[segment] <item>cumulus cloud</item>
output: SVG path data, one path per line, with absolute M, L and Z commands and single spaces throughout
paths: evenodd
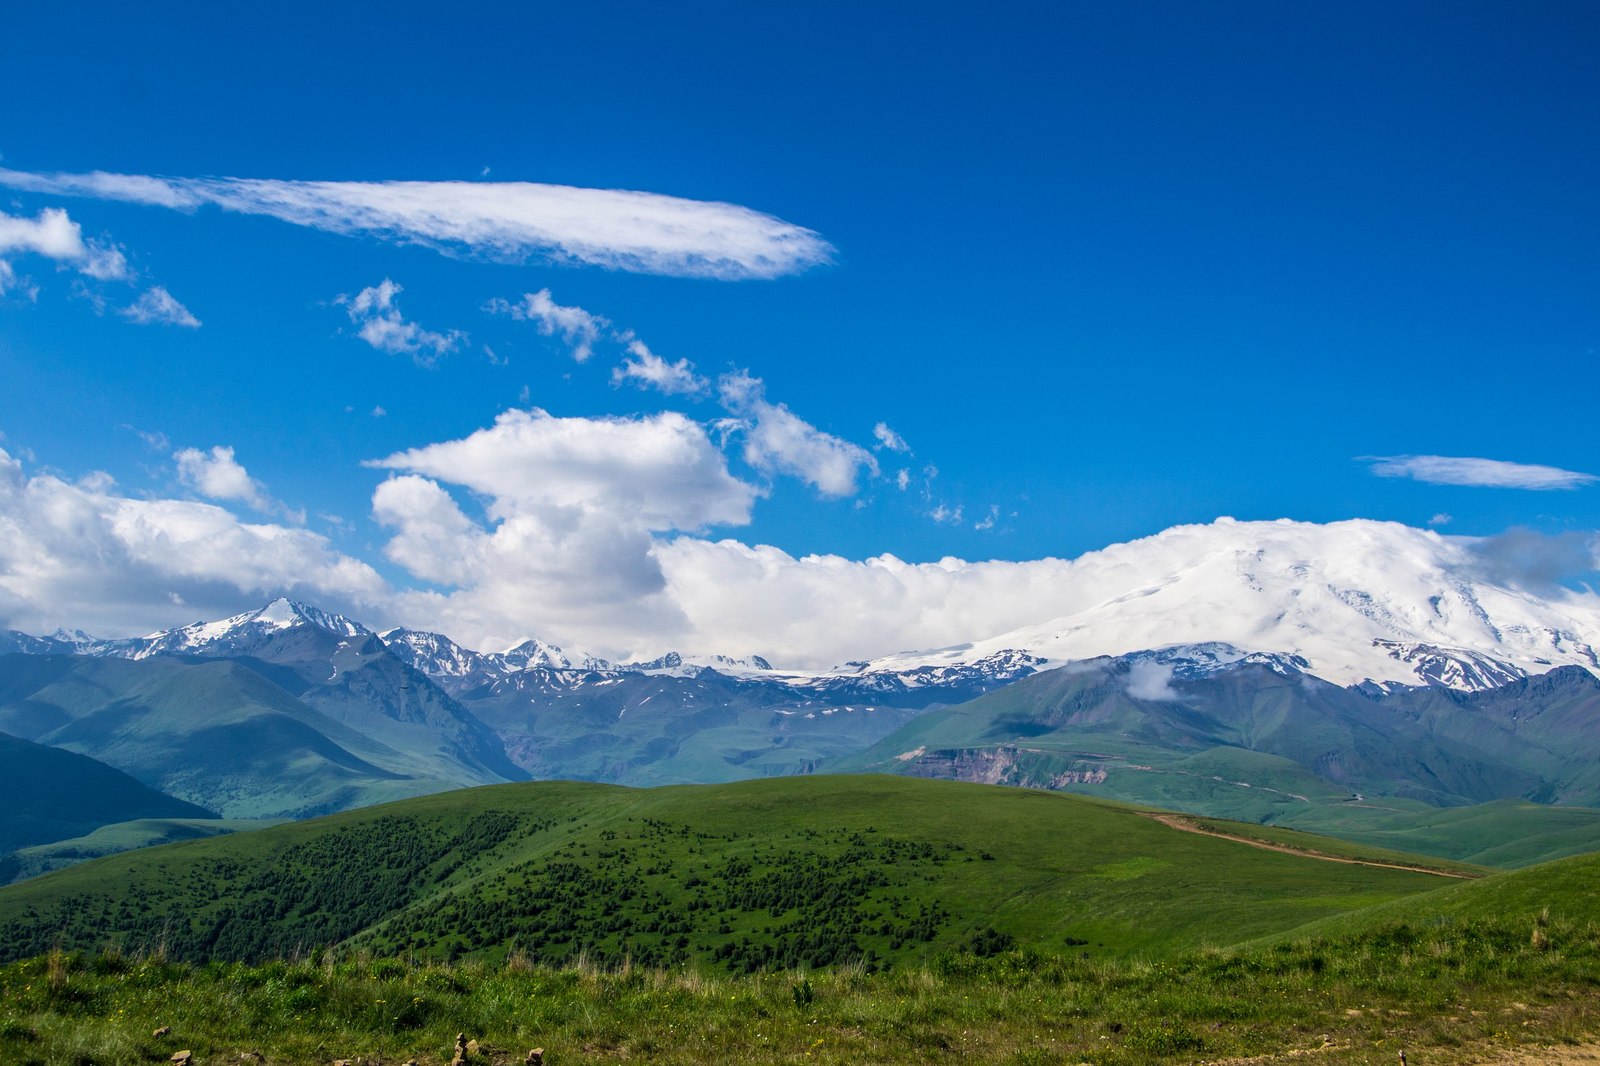
M 628 354 L 623 363 L 612 370 L 612 381 L 616 386 L 626 381 L 642 387 L 652 387 L 668 395 L 699 395 L 709 390 L 709 382 L 695 372 L 693 364 L 684 357 L 671 364 L 650 350 L 641 340 L 634 338 L 628 342 Z
M 575 360 L 583 363 L 592 355 L 594 345 L 610 326 L 610 322 L 602 316 L 592 314 L 580 307 L 559 305 L 553 300 L 550 290 L 546 288 L 534 293 L 528 293 L 519 301 L 514 303 L 501 299 L 491 300 L 486 308 L 493 313 L 508 315 L 516 320 L 533 322 L 541 334 L 550 337 L 559 334 L 569 347 Z
M 490 513 L 503 518 L 521 509 L 546 506 L 612 510 L 634 515 L 645 528 L 656 530 L 690 530 L 712 525 L 747 524 L 757 489 L 731 475 L 723 458 L 700 425 L 673 411 L 642 418 L 558 418 L 538 409 L 506 411 L 492 426 L 460 439 L 403 451 L 371 463 L 374 467 L 419 474 L 464 486 L 491 499 Z
M 88 250 L 83 240 L 80 226 L 71 220 L 66 211 L 47 207 L 34 219 L 13 216 L 0 212 L 0 254 L 32 253 L 60 261 L 80 261 L 88 258 Z
M 736 204 L 686 199 L 647 192 L 591 189 L 521 182 L 311 181 L 222 178 L 167 178 L 106 173 L 46 174 L 0 169 L 0 185 L 30 191 L 147 204 L 189 212 L 208 205 L 344 235 L 362 234 L 505 262 L 543 261 L 675 276 L 729 279 L 770 278 L 796 273 L 831 260 L 833 248 L 814 231 Z
M 466 438 L 399 452 L 369 465 L 397 472 L 374 493 L 373 516 L 394 532 L 384 553 L 415 576 L 448 590 L 402 595 L 397 606 L 408 617 L 451 623 L 490 642 L 515 640 L 532 632 L 575 634 L 617 651 L 618 627 L 635 635 L 641 626 L 672 633 L 683 628 L 680 614 L 663 594 L 666 582 L 654 553 L 657 534 L 748 523 L 757 488 L 734 477 L 702 426 L 674 412 L 639 418 L 557 418 L 539 410 L 513 410 Z M 441 482 L 470 490 L 483 504 L 482 518 L 468 514 Z
M 1382 477 L 1408 478 L 1431 484 L 1480 487 L 1513 488 L 1533 490 L 1567 490 L 1579 488 L 1600 480 L 1600 475 L 1572 471 L 1550 466 L 1479 458 L 1426 455 L 1362 457 L 1372 463 L 1372 473 Z
M 90 478 L 75 485 L 46 474 L 27 475 L 18 459 L 0 449 L 0 626 L 39 632 L 62 626 L 81 627 L 106 635 L 124 635 L 234 613 L 282 592 L 369 617 L 389 596 L 385 582 L 370 566 L 335 551 L 325 538 L 302 529 L 244 522 L 215 504 L 173 499 L 135 499 L 115 494 L 108 479 Z
M 194 448 L 181 449 L 174 453 L 179 481 L 210 499 L 240 502 L 263 514 L 279 514 L 300 524 L 304 523 L 304 512 L 295 512 L 269 495 L 262 483 L 252 477 L 236 459 L 234 448 L 218 444 L 207 452 Z
M 896 432 L 884 422 L 880 421 L 874 425 L 874 436 L 877 442 L 876 447 L 880 449 L 887 449 L 894 452 L 905 453 L 910 453 L 911 449 L 905 440 Z
M 195 448 L 181 449 L 174 454 L 180 482 L 210 498 L 243 502 L 258 510 L 264 510 L 271 505 L 262 485 L 250 476 L 244 467 L 236 461 L 234 448 L 218 444 L 207 453 Z
M 117 246 L 83 237 L 81 228 L 63 209 L 45 208 L 35 219 L 13 216 L 0 211 L 0 255 L 34 254 L 71 266 L 86 276 L 103 281 L 128 281 L 133 276 L 124 254 Z
M 165 324 L 194 329 L 200 327 L 202 323 L 192 312 L 170 294 L 164 287 L 155 286 L 140 295 L 134 304 L 118 313 L 138 324 Z
M 768 474 L 790 474 L 817 488 L 825 496 L 840 497 L 855 494 L 860 472 L 875 476 L 880 472 L 875 457 L 866 449 L 821 430 L 793 414 L 786 405 L 767 401 L 763 382 L 742 370 L 724 375 L 719 381 L 719 397 L 726 408 L 739 419 L 744 438 L 743 457 L 751 466 Z

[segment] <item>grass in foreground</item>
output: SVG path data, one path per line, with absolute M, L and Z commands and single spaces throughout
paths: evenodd
M 1392 1063 L 1403 1047 L 1414 1064 L 1450 1062 L 1485 1044 L 1572 1042 L 1600 1032 L 1600 925 L 1541 916 L 1494 921 L 1435 918 L 1416 924 L 1393 923 L 1351 935 L 1231 951 L 1204 951 L 1157 962 L 1039 955 L 1031 952 L 944 955 L 927 967 L 868 974 L 856 969 L 717 977 L 700 971 L 545 969 L 514 957 L 504 964 L 419 965 L 354 956 L 295 962 L 187 965 L 106 955 L 51 955 L 0 967 L 0 1060 L 8 1064 L 138 1064 L 166 1061 L 176 1049 L 193 1050 L 197 1062 L 328 1063 L 336 1059 L 443 1064 L 459 1031 L 482 1042 L 484 1063 L 520 1063 L 529 1047 L 542 1046 L 553 1065 L 637 1060 L 665 1063 L 912 1063 L 960 1057 L 983 1062 L 1109 1064 L 1202 1061 L 1320 1049 L 1317 1063 Z

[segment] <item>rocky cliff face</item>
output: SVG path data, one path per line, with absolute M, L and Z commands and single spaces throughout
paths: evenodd
M 1049 789 L 1058 789 L 1070 784 L 1103 784 L 1108 776 L 1105 767 L 1085 765 L 1062 768 L 1060 759 L 1010 745 L 1003 745 L 990 748 L 970 748 L 929 751 L 922 749 L 900 756 L 906 775 L 978 783 Z

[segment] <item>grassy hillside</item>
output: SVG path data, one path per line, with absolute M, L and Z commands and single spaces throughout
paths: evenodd
M 1594 889 L 1600 877 L 1600 853 L 1572 857 L 1463 883 L 1444 885 L 1432 892 L 1399 905 L 1392 901 L 1352 913 L 1322 918 L 1294 932 L 1296 937 L 1350 937 L 1398 927 L 1407 930 L 1406 938 L 1419 943 L 1440 929 L 1484 927 L 1507 925 L 1519 930 L 1519 935 L 1536 944 L 1550 941 L 1555 925 L 1570 932 L 1600 922 L 1600 901 Z
M 104 825 L 84 835 L 18 849 L 0 868 L 0 883 L 28 878 L 93 859 L 141 848 L 269 826 L 277 822 L 266 820 L 148 818 Z
M 646 790 L 573 783 L 536 783 L 465 790 L 269 829 L 114 856 L 0 890 L 0 950 L 11 959 L 63 947 L 161 950 L 173 958 L 261 959 L 343 942 L 384 955 L 520 957 L 557 965 L 581 957 L 600 962 L 707 966 L 730 971 L 860 961 L 869 966 L 916 963 L 965 944 L 988 952 L 1015 944 L 1046 951 L 1165 955 L 1267 934 L 1436 888 L 1441 878 L 1423 872 L 1320 861 L 1177 830 L 1129 808 L 1058 794 L 879 776 L 799 778 Z M 1363 857 L 1363 850 L 1323 838 L 1319 850 Z
M 1380 920 L 1334 919 L 1349 929 L 1239 949 L 1182 953 L 1158 961 L 1022 951 L 941 953 L 929 965 L 868 974 L 859 969 L 731 975 L 693 970 L 542 968 L 515 956 L 502 963 L 426 964 L 333 951 L 296 962 L 196 966 L 118 955 L 53 955 L 0 967 L 0 1061 L 28 1066 L 76 1062 L 121 1066 L 166 1061 L 176 1049 L 191 1049 L 201 1062 L 448 1061 L 458 1032 L 474 1040 L 473 1066 L 513 1066 L 530 1047 L 543 1047 L 550 1063 L 923 1063 L 950 1059 L 1017 1064 L 1290 1063 L 1308 1057 L 1327 1066 L 1392 1063 L 1402 1050 L 1414 1064 L 1577 1062 L 1563 1053 L 1600 1032 L 1600 1000 L 1594 995 L 1600 939 L 1592 893 L 1595 864 L 1572 863 L 1546 881 L 1519 872 L 1442 890 L 1456 918 L 1424 905 L 1434 894 L 1377 909 L 1403 912 Z M 1572 912 L 1539 896 L 1582 904 Z

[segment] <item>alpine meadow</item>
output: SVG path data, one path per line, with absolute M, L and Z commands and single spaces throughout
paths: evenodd
M 975 1062 L 1030 1066 L 1578 1066 L 1600 1062 L 1600 457 L 1585 411 L 1600 386 L 1600 8 L 1573 0 L 1373 3 L 777 3 L 279 4 L 263 10 L 16 4 L 0 24 L 0 418 L 0 1065 L 15 1066 L 505 1066 Z

